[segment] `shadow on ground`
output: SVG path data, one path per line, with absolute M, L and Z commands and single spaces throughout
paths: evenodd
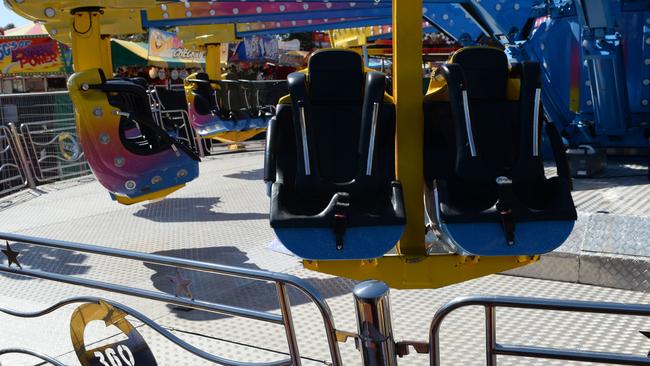
M 192 281 L 190 288 L 195 299 L 233 306 L 238 306 L 261 311 L 273 311 L 279 309 L 277 294 L 274 284 L 264 282 L 218 275 L 203 272 L 193 271 L 182 269 L 181 274 Z M 181 258 L 199 260 L 205 262 L 251 269 L 260 269 L 255 264 L 249 263 L 246 253 L 235 247 L 212 247 L 210 248 L 194 248 L 156 252 L 155 254 Z M 339 278 L 323 279 L 312 278 L 304 279 L 317 289 L 324 298 L 336 297 L 350 293 L 354 285 L 353 281 L 343 281 Z M 152 264 L 144 264 L 149 268 L 156 271 L 151 277 L 154 287 L 163 292 L 176 295 L 174 292 L 175 288 L 170 278 L 175 275 L 175 268 Z M 190 311 L 174 310 L 175 315 L 179 318 L 194 321 L 212 320 L 228 317 L 224 315 L 194 310 Z M 288 292 L 291 304 L 295 306 L 309 302 L 306 296 L 289 286 Z
M 22 267 L 41 271 L 63 275 L 79 275 L 86 274 L 91 267 L 83 264 L 88 257 L 87 255 L 81 253 L 58 249 L 30 245 L 18 243 L 9 243 L 12 250 L 20 253 L 17 258 Z M 0 272 L 3 277 L 19 280 L 34 280 L 35 278 L 11 274 Z M 5 254 L 0 251 L 0 261 L 4 266 L 8 263 Z M 0 250 L 6 250 L 5 242 L 0 242 Z M 17 267 L 14 263 L 13 267 Z
M 231 213 L 219 212 L 219 205 L 222 200 L 218 197 L 189 197 L 185 198 L 168 198 L 162 201 L 148 203 L 143 205 L 142 208 L 132 215 L 156 222 L 204 222 L 227 221 L 268 220 L 268 214 L 248 212 L 244 213 Z
M 262 181 L 263 177 L 264 170 L 265 169 L 262 168 L 258 169 L 243 171 L 223 176 L 227 178 L 228 178 L 248 180 L 253 180 L 253 181 L 257 180 Z

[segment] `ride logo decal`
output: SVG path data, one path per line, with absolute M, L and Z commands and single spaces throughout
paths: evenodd
M 128 314 L 103 301 L 97 303 L 90 303 L 82 305 L 73 312 L 70 325 L 72 342 L 79 361 L 84 366 L 158 366 L 155 358 L 143 337 L 126 318 Z M 107 327 L 115 326 L 121 333 L 121 338 L 127 337 L 122 340 L 95 348 L 87 349 L 84 339 L 85 330 L 92 321 L 103 321 Z

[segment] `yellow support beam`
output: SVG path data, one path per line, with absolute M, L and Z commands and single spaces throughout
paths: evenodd
M 205 46 L 206 48 L 206 72 L 211 80 L 221 80 L 221 68 L 220 64 L 221 52 L 220 44 L 209 44 Z
M 111 39 L 111 35 L 102 35 L 100 39 L 100 49 L 102 60 L 102 68 L 108 77 L 112 77 L 113 67 L 112 58 Z
M 393 255 L 371 260 L 325 261 L 303 261 L 303 266 L 307 269 L 360 281 L 371 279 L 383 281 L 392 288 L 399 289 L 419 289 L 438 288 L 534 263 L 540 258 L 536 256 L 530 257 L 525 256 L 517 257 L 469 257 L 454 255 L 441 255 L 414 257 L 398 256 Z
M 107 76 L 112 76 L 112 63 L 110 59 L 111 54 L 110 49 L 110 37 L 101 38 L 100 19 L 101 15 L 99 11 L 90 10 L 88 11 L 81 11 L 74 14 L 72 20 L 72 30 L 71 34 L 72 42 L 72 55 L 75 72 L 97 68 L 102 68 Z M 99 50 L 94 52 L 89 50 Z
M 404 233 L 398 245 L 398 252 L 403 255 L 412 256 L 421 256 L 425 254 L 424 221 L 424 214 L 425 210 L 423 200 L 424 185 L 423 166 L 423 141 L 424 127 L 422 84 L 422 0 L 393 0 L 393 94 L 396 106 L 396 162 L 397 178 L 402 182 L 407 221 Z

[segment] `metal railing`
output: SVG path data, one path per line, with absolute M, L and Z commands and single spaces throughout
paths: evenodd
M 27 186 L 27 181 L 22 171 L 21 164 L 14 147 L 15 143 L 11 130 L 7 127 L 2 126 L 0 129 L 0 196 L 6 195 L 17 191 Z
M 290 358 L 280 361 L 254 364 L 225 359 L 194 348 L 175 337 L 168 337 L 162 328 L 153 322 L 147 324 L 176 344 L 202 358 L 224 365 L 240 366 L 245 365 L 301 365 L 301 358 L 291 312 L 291 305 L 287 291 L 287 287 L 292 287 L 306 296 L 319 310 L 325 328 L 332 366 L 342 366 L 341 356 L 337 341 L 337 333 L 330 309 L 322 295 L 309 283 L 297 277 L 286 274 L 242 268 L 171 257 L 62 241 L 45 239 L 7 233 L 0 233 L 0 240 L 4 240 L 55 249 L 86 253 L 131 260 L 170 267 L 210 273 L 220 275 L 274 283 L 276 290 L 281 314 L 175 296 L 170 294 L 78 277 L 46 272 L 39 270 L 18 268 L 0 265 L 0 272 L 3 272 L 43 279 L 158 301 L 199 310 L 255 320 L 284 326 Z M 143 321 L 147 318 L 129 308 L 128 313 Z M 61 304 L 50 307 L 55 308 Z
M 60 92 L 28 93 L 10 94 L 0 94 L 0 125 L 6 126 L 10 123 L 18 125 L 25 123 L 37 122 L 45 120 L 55 120 L 69 118 L 74 118 L 74 108 L 68 92 L 62 91 Z
M 44 183 L 72 178 L 86 175 L 91 173 L 89 165 L 85 159 L 81 145 L 78 140 L 74 118 L 24 123 L 20 125 L 20 132 L 19 136 L 27 153 L 32 172 L 38 183 Z
M 542 310 L 566 312 L 596 313 L 601 314 L 638 316 L 650 316 L 650 306 L 646 305 L 576 301 L 528 298 L 489 296 L 473 296 L 457 298 L 448 303 L 437 311 L 431 324 L 429 345 L 430 365 L 435 366 L 440 366 L 440 337 L 439 333 L 442 322 L 450 313 L 460 308 L 470 306 L 484 306 L 486 316 L 486 366 L 493 366 L 497 364 L 497 355 L 570 361 L 591 362 L 624 365 L 650 365 L 650 358 L 624 354 L 525 346 L 505 345 L 497 343 L 496 325 L 496 307 Z

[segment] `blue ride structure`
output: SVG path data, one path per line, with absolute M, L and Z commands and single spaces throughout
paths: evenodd
M 424 15 L 426 19 L 465 46 L 497 41 L 504 46 L 512 62 L 537 61 L 542 65 L 543 101 L 546 117 L 556 124 L 570 146 L 589 145 L 602 148 L 648 148 L 650 132 L 650 0 L 546 0 L 522 1 L 482 0 L 478 1 L 425 1 Z

